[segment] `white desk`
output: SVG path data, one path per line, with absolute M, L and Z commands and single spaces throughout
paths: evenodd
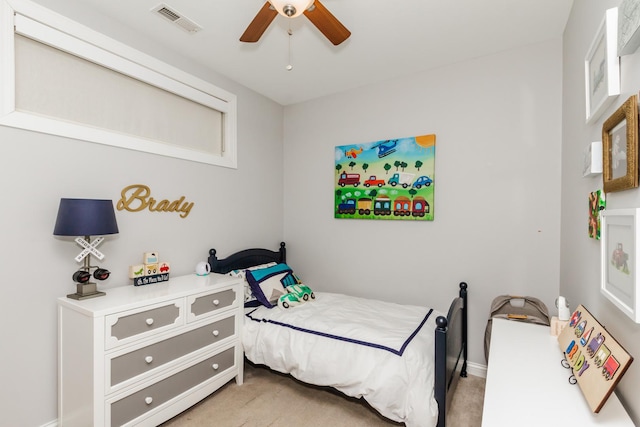
M 572 385 L 567 381 L 572 371 L 561 366 L 563 356 L 556 337 L 551 336 L 549 327 L 502 319 L 493 319 L 490 351 L 488 365 L 482 423 L 482 427 L 523 426 L 620 426 L 635 426 L 613 392 L 599 413 L 593 414 L 582 393 L 578 384 Z

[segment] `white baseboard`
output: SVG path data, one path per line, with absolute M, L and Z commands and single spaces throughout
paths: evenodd
M 467 374 L 479 377 L 486 378 L 487 372 L 487 366 L 471 362 L 467 362 Z
M 41 426 L 42 427 L 58 427 L 58 420 L 56 419 L 54 420 L 49 422 Z

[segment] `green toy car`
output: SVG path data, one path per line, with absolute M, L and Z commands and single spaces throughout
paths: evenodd
M 313 292 L 309 287 L 305 285 L 300 284 L 298 285 L 291 285 L 286 287 L 288 293 L 280 297 L 278 301 L 278 306 L 285 309 L 298 305 L 302 304 L 310 299 L 315 299 L 315 296 Z

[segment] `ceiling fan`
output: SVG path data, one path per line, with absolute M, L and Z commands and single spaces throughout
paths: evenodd
M 257 42 L 277 15 L 279 13 L 284 16 L 289 18 L 293 18 L 303 14 L 316 26 L 321 33 L 331 41 L 334 45 L 338 45 L 345 41 L 351 34 L 349 30 L 318 0 L 268 0 L 254 18 L 240 38 L 241 42 Z

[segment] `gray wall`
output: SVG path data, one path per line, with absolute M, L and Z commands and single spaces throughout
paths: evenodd
M 152 45 L 114 25 L 111 36 L 238 95 L 238 170 L 233 170 L 0 126 L 0 192 L 3 200 L 0 212 L 1 239 L 0 243 L 1 281 L 0 340 L 2 344 L 0 402 L 1 424 L 9 426 L 40 426 L 57 419 L 57 327 L 56 298 L 76 291 L 70 276 L 78 266 L 73 259 L 81 249 L 73 241 L 55 238 L 52 234 L 60 197 L 107 198 L 118 200 L 122 187 L 138 183 L 150 186 L 153 198 L 174 200 L 182 196 L 195 204 L 189 216 L 183 220 L 175 213 L 116 211 L 120 234 L 108 238 L 99 248 L 107 255 L 101 264 L 113 273 L 100 288 L 109 292 L 109 288 L 131 284 L 127 277 L 129 265 L 140 263 L 143 251 L 158 251 L 162 260 L 170 262 L 174 275 L 191 273 L 197 262 L 206 259 L 209 248 L 216 247 L 222 256 L 248 246 L 276 246 L 283 236 L 282 209 L 283 187 L 283 107 L 179 57 L 164 52 L 153 52 Z
M 591 141 L 601 141 L 602 123 L 630 96 L 637 93 L 640 86 L 640 53 L 621 57 L 621 94 L 607 111 L 593 124 L 585 125 L 584 60 L 587 52 L 607 9 L 619 5 L 621 1 L 592 1 L 580 0 L 575 2 L 564 34 L 563 91 L 562 200 L 560 293 L 567 296 L 573 310 L 578 304 L 583 304 L 636 359 L 640 354 L 640 326 L 636 324 L 600 294 L 600 242 L 587 237 L 588 193 L 602 188 L 602 177 L 582 178 L 582 162 L 584 149 Z M 640 424 L 640 396 L 637 391 L 637 385 L 640 381 L 640 367 L 636 360 L 619 383 L 617 390 L 618 395 L 631 414 L 636 424 Z M 635 189 L 607 194 L 607 209 L 640 207 L 640 190 Z
M 457 293 L 458 281 L 468 281 L 470 288 L 470 361 L 484 366 L 483 336 L 491 299 L 503 293 L 538 296 L 551 308 L 557 295 L 559 274 L 561 91 L 561 39 L 477 59 L 285 108 L 284 194 L 285 236 L 289 249 L 288 259 L 308 285 L 316 289 L 373 297 L 402 303 L 425 304 L 446 313 L 450 301 Z M 436 133 L 435 222 L 410 222 L 333 219 L 334 146 L 425 134 Z

